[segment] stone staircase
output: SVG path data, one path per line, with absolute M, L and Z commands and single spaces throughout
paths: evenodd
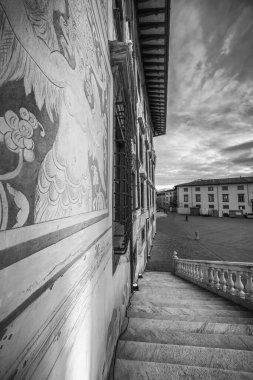
M 121 337 L 118 343 L 114 371 L 114 380 L 145 380 L 210 379 L 237 379 L 253 379 L 253 312 L 237 305 L 168 272 L 151 272 L 144 272 L 143 279 L 139 279 L 139 291 L 133 295 L 126 320 L 128 326 L 126 331 Z

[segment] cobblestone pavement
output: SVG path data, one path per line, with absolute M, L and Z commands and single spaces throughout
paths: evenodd
M 151 258 L 147 265 L 147 270 L 158 270 L 160 271 L 171 270 L 171 258 L 173 251 L 177 252 L 179 258 L 234 261 L 253 262 L 253 219 L 220 218 L 195 216 L 188 216 L 188 223 L 185 219 L 185 216 L 174 213 L 165 214 L 161 213 L 157 213 L 157 232 L 151 253 Z M 198 231 L 200 236 L 200 240 L 195 240 L 195 232 Z

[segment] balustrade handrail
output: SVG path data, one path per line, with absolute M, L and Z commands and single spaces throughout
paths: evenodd
M 217 292 L 225 297 L 234 299 L 235 301 L 243 304 L 253 310 L 253 262 L 241 262 L 219 261 L 198 260 L 182 259 L 177 257 L 177 252 L 173 253 L 174 268 L 175 274 L 187 279 L 202 286 L 206 287 L 211 290 Z
M 188 262 L 192 263 L 191 262 L 201 263 L 209 265 L 220 265 L 235 266 L 252 267 L 253 269 L 253 262 L 239 262 L 221 261 L 215 261 L 201 260 L 183 259 L 177 258 L 178 261 Z

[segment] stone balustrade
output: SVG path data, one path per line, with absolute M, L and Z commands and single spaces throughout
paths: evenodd
M 249 263 L 245 262 L 212 261 L 198 260 L 179 259 L 176 252 L 174 252 L 173 257 L 175 274 L 199 285 L 227 298 L 231 299 L 238 303 L 242 304 L 251 309 L 253 309 L 253 262 Z M 238 302 L 238 299 L 244 301 L 246 302 Z

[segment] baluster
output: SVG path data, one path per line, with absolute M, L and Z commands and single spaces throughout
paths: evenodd
M 185 273 L 185 269 L 186 265 L 184 262 L 182 268 L 183 273 Z
M 225 269 L 221 269 L 221 273 L 220 278 L 221 288 L 223 292 L 226 292 L 227 290 L 227 281 L 225 277 L 224 270 Z
M 196 265 L 192 264 L 192 277 L 195 278 L 195 266 Z
M 214 288 L 214 273 L 213 275 L 214 269 L 211 267 L 209 270 L 209 282 L 212 288 L 213 286 Z
M 191 264 L 187 263 L 187 274 L 189 277 L 190 273 L 190 265 Z
M 199 271 L 199 278 L 200 282 L 203 282 L 204 276 L 203 269 L 201 265 L 200 264 Z
M 247 298 L 248 299 L 253 302 L 253 273 L 248 273 L 247 276 L 247 282 L 246 286 Z
M 240 271 L 236 272 L 236 281 L 235 285 L 236 289 L 236 293 L 240 298 L 245 299 L 244 285 L 243 284 L 241 280 L 241 275 L 242 277 L 243 272 L 238 272 Z
M 195 263 L 194 268 L 194 279 L 197 279 L 197 266 Z
M 205 265 L 203 268 L 203 282 L 208 284 L 209 282 L 208 267 Z
M 236 291 L 235 292 L 234 282 L 232 276 L 233 274 L 231 270 L 229 270 L 228 273 L 228 280 L 229 292 L 231 295 L 235 295 Z
M 214 270 L 214 285 L 216 289 L 220 289 L 220 284 L 219 275 L 219 271 L 216 267 Z
M 196 265 L 196 278 L 199 282 L 200 277 L 199 268 L 200 268 L 199 265 Z
M 193 276 L 194 280 L 196 276 L 196 267 L 194 263 L 193 265 Z

